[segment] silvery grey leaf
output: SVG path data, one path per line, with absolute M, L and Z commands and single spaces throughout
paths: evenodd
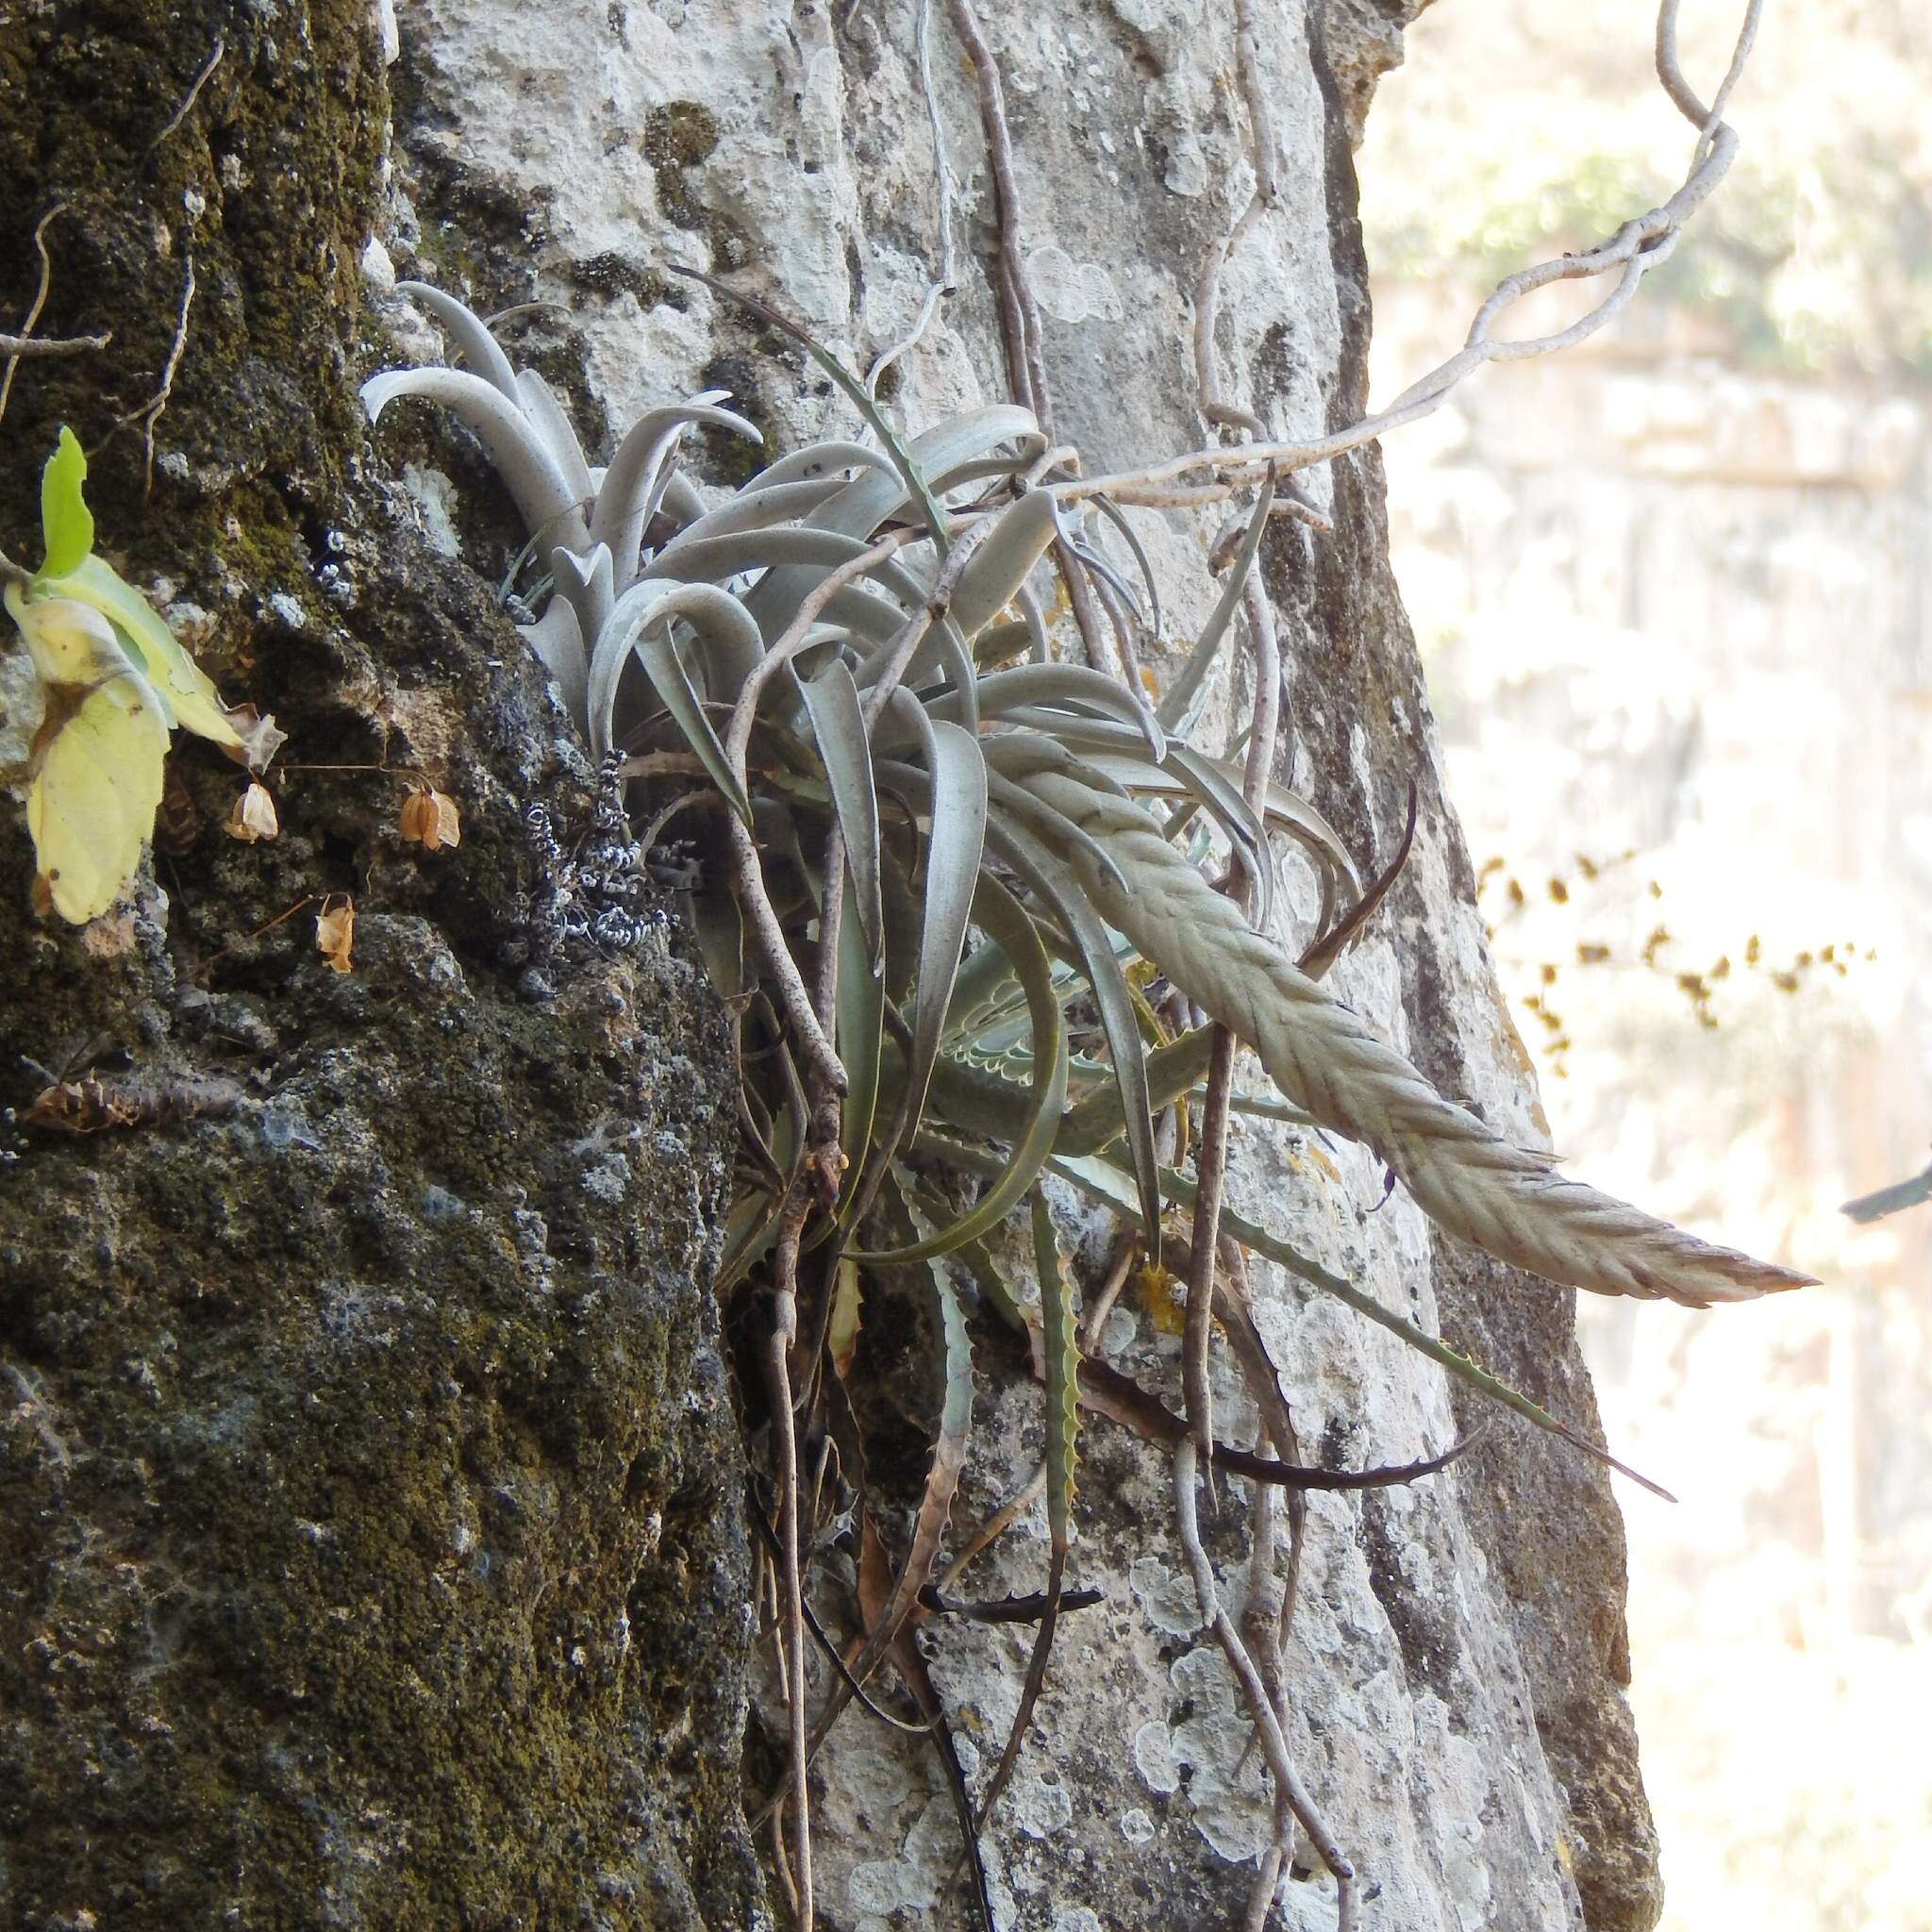
M 746 487 L 756 490 L 801 481 L 829 479 L 849 469 L 872 469 L 896 475 L 889 458 L 875 447 L 852 441 L 826 441 L 809 445 L 775 460 Z
M 797 659 L 792 660 L 792 670 L 827 776 L 852 876 L 855 902 L 871 959 L 875 967 L 881 957 L 884 938 L 880 874 L 880 826 L 870 744 L 858 689 L 843 658 L 836 656 L 809 679 L 797 675 Z
M 635 581 L 641 535 L 654 497 L 661 489 L 664 468 L 685 427 L 700 423 L 729 428 L 761 444 L 763 437 L 754 425 L 733 412 L 713 406 L 726 391 L 710 391 L 689 403 L 648 410 L 626 433 L 605 475 L 591 522 L 591 536 L 611 547 L 620 591 Z
M 1098 1009 L 1121 1098 L 1151 1257 L 1158 1262 L 1161 1204 L 1158 1162 L 1146 1074 L 1146 1063 L 1135 1008 L 1109 932 L 1071 871 L 1027 830 L 1002 814 L 989 821 L 988 840 L 997 853 L 1052 909 L 1074 941 Z
M 1031 726 L 1053 735 L 1055 727 L 1049 708 L 1060 707 L 1118 721 L 1139 733 L 1157 765 L 1167 756 L 1168 741 L 1151 709 L 1131 691 L 1111 677 L 1082 665 L 1031 664 L 1019 668 L 983 675 L 978 681 L 979 711 L 986 718 L 1010 716 L 1023 709 L 1040 708 L 1040 716 L 1026 718 Z M 936 701 L 935 715 L 947 716 L 954 698 Z
M 1158 579 L 1144 547 L 1124 510 L 1108 496 L 1103 494 L 1091 499 L 1092 507 L 1118 530 L 1127 544 L 1140 571 L 1146 589 L 1152 618 L 1152 627 L 1157 636 L 1163 632 L 1163 624 Z
M 575 432 L 550 386 L 539 373 L 525 369 L 515 375 L 517 397 L 525 416 L 537 429 L 564 477 L 587 513 L 597 490 Z
M 1124 874 L 1104 845 L 1082 827 L 999 773 L 994 754 L 998 739 L 981 741 L 989 766 L 989 799 L 995 810 L 1007 823 L 1017 823 L 1057 851 L 1082 850 L 1091 861 L 1109 874 L 1124 892 L 1131 889 Z
M 555 680 L 565 709 L 588 740 L 588 675 L 587 655 L 576 612 L 568 596 L 553 595 L 541 617 L 535 624 L 519 626 L 519 634 Z
M 472 373 L 492 386 L 508 400 L 521 406 L 515 375 L 508 358 L 482 319 L 458 299 L 423 281 L 403 280 L 396 282 L 396 291 L 416 300 L 444 328 Z
M 869 543 L 836 532 L 797 525 L 758 526 L 703 538 L 691 531 L 658 554 L 640 575 L 642 579 L 675 578 L 685 581 L 720 581 L 743 573 L 783 566 L 809 566 L 818 577 L 865 553 Z M 865 575 L 890 590 L 904 604 L 914 608 L 924 601 L 922 586 L 892 559 L 887 558 L 870 568 Z
M 388 370 L 364 383 L 359 396 L 374 426 L 389 404 L 399 397 L 420 397 L 450 409 L 478 439 L 510 491 L 529 531 L 541 540 L 588 553 L 589 533 L 575 496 L 537 430 L 518 406 L 481 377 L 442 368 Z
M 608 551 L 599 543 L 588 557 L 558 546 L 551 551 L 550 559 L 558 593 L 567 598 L 577 613 L 581 635 L 593 638 L 600 636 L 613 608 L 612 565 Z
M 1158 715 L 1163 727 L 1172 732 L 1180 730 L 1201 691 L 1245 590 L 1247 576 L 1257 556 L 1274 495 L 1274 481 L 1272 470 L 1264 479 L 1257 502 L 1227 583 L 1186 665 L 1159 707 Z
M 616 700 L 622 675 L 646 627 L 680 618 L 699 634 L 716 668 L 714 685 L 719 691 L 736 691 L 762 653 L 762 641 L 739 601 L 709 585 L 637 585 L 616 601 L 590 656 L 587 702 L 589 737 L 592 757 L 600 759 L 611 746 Z M 729 797 L 736 787 L 735 777 L 730 788 L 720 785 Z M 659 694 L 670 708 L 670 696 L 660 689 Z M 694 742 L 693 748 L 702 758 L 706 751 Z
M 1004 511 L 967 561 L 951 597 L 949 611 L 962 637 L 969 642 L 1008 606 L 1059 530 L 1057 500 L 1046 491 L 1030 491 Z
M 694 521 L 657 553 L 659 561 L 688 542 L 788 523 L 807 515 L 843 485 L 837 479 L 823 478 L 747 488 Z
M 913 440 L 908 448 L 911 460 L 928 476 L 982 456 L 1003 441 L 1040 438 L 1032 414 L 1013 405 L 1001 405 L 952 417 Z M 910 501 L 910 491 L 896 469 L 874 470 L 853 480 L 810 516 L 809 526 L 871 541 L 880 525 Z M 753 591 L 750 602 L 767 637 L 774 637 L 783 629 L 816 579 L 808 573 L 790 568 L 775 570 Z

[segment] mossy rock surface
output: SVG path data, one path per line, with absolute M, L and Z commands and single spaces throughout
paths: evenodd
M 0 545 L 36 562 L 39 468 L 63 421 L 89 445 L 100 547 L 131 580 L 162 595 L 226 695 L 274 708 L 291 740 L 273 773 L 282 836 L 244 846 L 221 830 L 241 774 L 199 741 L 176 744 L 167 846 L 124 912 L 81 932 L 34 920 L 22 812 L 0 805 L 0 1103 L 24 1112 L 49 1077 L 92 1072 L 135 1101 L 136 1123 L 87 1137 L 0 1130 L 0 1924 L 33 1928 L 717 1926 L 753 1923 L 760 1895 L 738 1798 L 749 1591 L 740 1456 L 710 1288 L 731 1125 L 726 1031 L 667 905 L 628 950 L 565 949 L 533 985 L 518 966 L 516 895 L 541 887 L 545 855 L 524 814 L 541 800 L 568 846 L 582 829 L 592 777 L 533 663 L 480 577 L 436 556 L 372 454 L 354 388 L 384 352 L 359 300 L 389 110 L 373 9 L 360 0 L 238 8 L 106 0 L 0 25 L 0 173 L 35 190 L 0 212 L 0 300 L 17 316 L 37 282 L 34 225 L 56 203 L 42 333 L 113 332 L 101 354 L 21 365 L 0 444 Z M 458 801 L 461 847 L 429 856 L 398 835 L 405 784 L 423 775 Z M 353 972 L 336 974 L 315 945 L 323 895 L 354 900 Z M 149 468 L 142 423 L 174 351 L 192 261 L 194 288 Z

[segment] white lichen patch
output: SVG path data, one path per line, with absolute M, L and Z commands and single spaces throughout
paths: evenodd
M 1058 1774 L 1048 1773 L 1016 1779 L 1008 1810 L 1014 1824 L 1030 1838 L 1045 1839 L 1064 1829 L 1073 1820 L 1073 1805 L 1065 1787 Z
M 1191 1577 L 1171 1568 L 1158 1557 L 1148 1556 L 1135 1559 L 1128 1572 L 1129 1584 L 1150 1625 L 1166 1635 L 1179 1637 L 1191 1636 L 1201 1628 L 1203 1621 L 1198 1598 Z

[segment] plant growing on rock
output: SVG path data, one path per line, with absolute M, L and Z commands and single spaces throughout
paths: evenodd
M 1342 1474 L 1297 1467 L 1292 1423 L 1248 1303 L 1244 1253 L 1257 1252 L 1349 1304 L 1526 1419 L 1597 1455 L 1530 1400 L 1220 1202 L 1228 1109 L 1242 1105 L 1300 1120 L 1369 1145 L 1442 1230 L 1562 1285 L 1705 1306 L 1800 1285 L 1807 1277 L 1704 1242 L 1559 1173 L 1444 1097 L 1321 984 L 1367 926 L 1401 859 L 1367 884 L 1320 812 L 1273 778 L 1278 664 L 1254 564 L 1289 475 L 1426 411 L 1484 360 L 1560 346 L 1587 325 L 1530 344 L 1495 342 L 1488 327 L 1514 297 L 1559 277 L 1616 274 L 1591 327 L 1620 307 L 1726 166 L 1736 139 L 1709 110 L 1683 84 L 1662 30 L 1658 71 L 1700 138 L 1685 190 L 1595 250 L 1513 277 L 1484 308 L 1464 350 L 1376 418 L 1309 444 L 1237 443 L 1115 478 L 1087 478 L 1031 408 L 1000 404 L 902 437 L 855 375 L 762 303 L 696 276 L 799 341 L 863 416 L 871 439 L 810 444 L 713 500 L 680 472 L 680 441 L 695 424 L 755 437 L 717 391 L 647 413 L 596 470 L 541 379 L 514 369 L 486 325 L 447 293 L 403 284 L 445 327 L 467 367 L 387 371 L 363 391 L 372 419 L 407 395 L 447 407 L 478 437 L 518 504 L 551 600 L 523 629 L 609 784 L 633 786 L 642 846 L 686 814 L 706 852 L 692 905 L 707 962 L 741 1029 L 741 1158 L 718 1286 L 758 1322 L 772 1511 L 758 1519 L 782 1580 L 793 1895 L 801 1924 L 812 1921 L 808 1764 L 833 1718 L 891 1661 L 946 1761 L 970 1851 L 1021 1748 L 1063 1607 L 1083 1406 L 1173 1448 L 1177 1524 L 1208 1622 L 1245 1691 L 1278 1798 L 1277 1838 L 1256 1894 L 1265 1919 L 1294 1818 L 1336 1875 L 1342 1924 L 1354 1917 L 1354 1870 L 1287 1757 L 1274 1654 L 1253 1655 L 1221 1606 L 1193 1517 L 1203 1463 L 1224 1465 L 1273 1491 L 1409 1479 L 1442 1464 Z M 948 1260 L 965 1264 L 989 1308 L 1026 1335 L 1045 1399 L 1049 1571 L 1037 1602 L 964 1608 L 1039 1622 L 1017 1721 L 983 1790 L 970 1794 L 909 1630 L 958 1606 L 935 1586 L 973 1422 L 973 1336 Z M 1100 667 L 1060 661 L 1028 580 L 1052 557 L 1074 607 L 1132 608 L 1137 594 L 1077 525 L 1090 505 L 1126 529 L 1124 505 L 1214 502 L 1255 489 L 1224 591 L 1159 705 Z M 896 1565 L 887 1556 L 845 1378 L 865 1324 L 866 1283 L 923 1271 L 945 1393 L 922 1501 Z M 1189 1282 L 1182 1416 L 1085 1352 L 1126 1268 L 1077 1322 L 1041 1187 L 1049 1175 L 1103 1204 L 1131 1236 L 1123 1255 L 1183 1262 Z M 806 1565 L 849 1498 L 858 1543 L 862 1637 L 817 1717 L 808 1710 Z M 1244 762 L 1212 758 L 1191 741 L 1200 696 L 1244 604 L 1258 665 Z M 1216 1440 L 1206 1362 L 1219 1312 L 1274 1454 L 1235 1451 Z M 1278 866 L 1291 848 L 1320 881 L 1322 916 L 1298 950 L 1276 938 Z M 1029 1207 L 1038 1302 L 1005 1279 L 988 1239 Z M 1257 1054 L 1281 1098 L 1240 1101 L 1231 1086 L 1237 1043 Z M 800 1484 L 803 1441 L 839 1459 L 839 1495 Z M 958 1208 L 939 1178 L 979 1185 Z M 1150 608 L 1159 591 L 1136 543 Z M 1216 400 L 1211 420 L 1252 427 Z M 1211 325 L 1202 387 L 1212 400 Z

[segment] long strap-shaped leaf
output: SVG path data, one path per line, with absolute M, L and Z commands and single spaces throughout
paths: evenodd
M 396 292 L 416 300 L 446 329 L 474 374 L 488 382 L 508 399 L 522 406 L 515 375 L 508 358 L 482 319 L 458 299 L 427 283 L 405 278 L 395 283 Z
M 930 472 L 917 460 L 860 381 L 841 361 L 807 331 L 769 305 L 705 273 L 686 265 L 667 263 L 671 272 L 701 282 L 724 298 L 752 312 L 798 341 L 852 401 L 891 456 L 904 491 L 917 502 L 941 558 L 946 550 L 945 519 L 925 479 Z M 847 534 L 863 534 L 880 520 L 875 516 L 860 529 Z
M 913 1022 L 913 1045 L 907 1099 L 908 1132 L 916 1127 L 941 1042 L 966 938 L 974 912 L 988 815 L 988 777 L 977 741 L 957 726 L 928 721 L 909 695 L 895 694 L 894 708 L 919 714 L 926 766 L 924 779 L 890 760 L 881 769 L 893 774 L 925 805 L 929 820 Z
M 700 424 L 727 428 L 759 444 L 764 440 L 755 425 L 734 412 L 715 406 L 727 392 L 711 390 L 690 403 L 650 409 L 627 432 L 602 479 L 591 523 L 591 538 L 610 546 L 621 591 L 636 578 L 642 532 L 653 499 L 660 488 L 662 472 L 688 425 Z
M 880 827 L 872 753 L 858 690 L 843 659 L 836 657 L 810 679 L 797 679 L 827 776 L 856 891 L 855 900 L 860 929 L 875 968 L 881 959 L 884 941 L 880 868 Z
M 1049 1531 L 1049 1560 L 1044 1607 L 1032 1649 L 1013 1725 L 982 1800 L 980 1824 L 982 1831 L 1010 1774 L 1041 1690 L 1056 1628 L 1071 1539 L 1078 1429 L 1079 1353 L 1073 1304 L 1045 1198 L 1036 1190 L 1032 1199 L 1032 1233 L 1041 1294 L 1045 1378 L 1045 1456 L 1048 1476 L 1046 1493 Z
M 1091 989 L 1100 1017 L 1122 1105 L 1126 1137 L 1139 1182 L 1151 1259 L 1158 1260 L 1160 1199 L 1152 1114 L 1146 1082 L 1146 1065 L 1135 1007 L 1109 933 L 1061 858 L 1011 821 L 998 817 L 989 824 L 989 840 L 1003 858 L 1065 924 Z
M 680 585 L 647 595 L 636 588 L 620 599 L 592 652 L 588 681 L 590 743 L 593 758 L 601 758 L 611 747 L 615 707 L 621 675 L 633 652 L 641 658 L 663 703 L 714 783 L 748 826 L 753 823 L 749 802 L 670 638 L 671 620 L 683 619 L 734 664 L 747 648 L 745 613 L 736 600 L 710 585 Z
M 1123 788 L 1140 795 L 1167 797 L 1198 796 L 1185 772 L 1170 758 L 1157 767 L 1146 764 L 1141 749 L 1117 722 L 1087 717 L 1067 721 L 1022 708 L 1008 714 L 1010 723 L 1050 732 Z M 1337 831 L 1310 803 L 1284 785 L 1270 783 L 1261 807 L 1268 827 L 1287 832 L 1303 845 L 1324 874 L 1325 888 L 1339 887 L 1353 900 L 1363 891 L 1352 858 Z M 1244 773 L 1233 763 L 1195 753 L 1238 792 L 1244 782 Z M 1324 890 L 1324 924 L 1333 914 Z
M 1064 1028 L 1047 956 L 1031 920 L 1018 900 L 990 874 L 981 874 L 974 903 L 974 918 L 1008 957 L 1026 992 L 1035 1042 L 1035 1078 L 1026 1108 L 1011 1127 L 1011 1150 L 974 1208 L 937 1233 L 901 1249 L 855 1257 L 862 1262 L 876 1265 L 906 1263 L 936 1257 L 986 1233 L 1016 1207 L 1045 1164 L 1065 1102 L 1067 1061 Z
M 878 958 L 865 941 L 849 876 L 845 883 L 846 904 L 839 930 L 839 956 L 836 982 L 836 1050 L 849 1084 L 841 1104 L 841 1142 L 850 1172 L 856 1178 L 861 1172 L 872 1139 L 878 1097 L 885 992 Z
M 441 367 L 389 370 L 367 380 L 359 394 L 373 426 L 391 401 L 402 396 L 421 397 L 449 408 L 475 434 L 508 486 L 530 532 L 581 552 L 590 550 L 588 529 L 578 502 L 539 430 L 517 403 L 481 376 Z
M 1324 1125 L 1374 1147 L 1439 1225 L 1501 1258 L 1559 1283 L 1600 1292 L 1670 1298 L 1695 1307 L 1807 1284 L 1806 1275 L 1709 1244 L 1557 1172 L 1545 1158 L 1507 1142 L 1468 1110 L 1443 1099 L 1406 1059 L 1374 1036 L 1360 1019 L 1301 972 L 1169 845 L 1140 808 L 1058 772 L 1044 770 L 1025 780 L 1029 789 L 1103 842 L 1131 881 L 1126 892 L 1076 847 L 1068 858 L 1098 909 L 1197 1003 L 1257 1051 L 1274 1084 Z
M 1244 592 L 1247 577 L 1257 553 L 1274 494 L 1274 476 L 1270 469 L 1226 586 L 1184 668 L 1159 705 L 1158 717 L 1164 730 L 1181 732 L 1198 697 Z

